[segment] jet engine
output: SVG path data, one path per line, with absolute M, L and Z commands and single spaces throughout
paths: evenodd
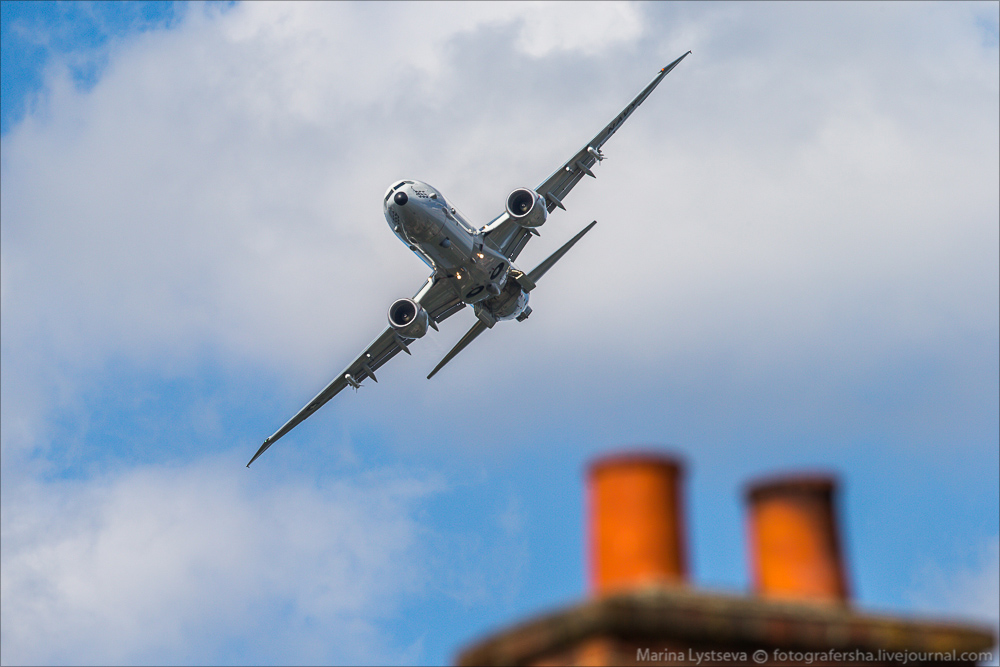
M 539 227 L 547 220 L 547 210 L 546 203 L 543 197 L 533 190 L 525 188 L 519 188 L 510 193 L 506 201 L 506 209 L 509 215 L 523 227 Z
M 388 311 L 388 320 L 391 327 L 403 337 L 414 339 L 420 338 L 426 334 L 429 323 L 429 316 L 425 309 L 412 299 L 404 298 L 393 301 Z

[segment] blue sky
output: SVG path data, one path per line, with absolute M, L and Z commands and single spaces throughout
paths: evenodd
M 742 488 L 758 475 L 821 469 L 838 473 L 850 576 L 859 607 L 997 621 L 1000 334 L 998 270 L 1000 106 L 996 4 L 676 5 L 537 5 L 2 3 L 2 13 L 2 470 L 2 660 L 6 663 L 441 663 L 486 631 L 585 596 L 582 470 L 594 455 L 622 447 L 661 446 L 685 458 L 693 584 L 736 593 L 747 589 Z M 379 385 L 339 396 L 245 470 L 255 448 L 382 329 L 386 305 L 422 284 L 425 266 L 394 238 L 380 214 L 383 189 L 401 176 L 431 181 L 475 221 L 492 220 L 510 189 L 537 184 L 611 118 L 663 65 L 694 50 L 608 144 L 598 177 L 576 189 L 521 257 L 530 268 L 593 218 L 600 222 L 532 295 L 532 319 L 491 330 L 430 382 L 423 378 L 470 324 L 471 313 L 457 315 L 382 372 Z

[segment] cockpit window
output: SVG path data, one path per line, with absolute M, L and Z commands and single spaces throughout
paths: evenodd
M 413 181 L 401 181 L 392 187 L 387 193 L 384 199 L 384 203 L 387 203 L 391 195 L 397 190 L 403 186 L 407 184 L 413 184 Z

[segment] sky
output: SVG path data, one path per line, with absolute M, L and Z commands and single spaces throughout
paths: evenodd
M 599 454 L 642 446 L 682 457 L 693 586 L 737 595 L 748 592 L 743 489 L 760 476 L 818 470 L 836 474 L 852 599 L 861 610 L 962 619 L 997 628 L 1000 514 L 1000 83 L 997 3 L 668 4 L 4 3 L 2 7 L 0 317 L 0 662 L 12 664 L 442 664 L 484 633 L 585 598 L 584 469 Z M 599 223 L 532 292 L 532 318 L 492 328 L 429 382 L 424 377 L 473 322 L 472 312 L 458 313 L 379 371 L 379 384 L 341 394 L 246 469 L 255 449 L 382 331 L 389 303 L 418 291 L 427 267 L 393 236 L 380 211 L 384 190 L 403 177 L 431 182 L 477 224 L 497 216 L 509 191 L 541 182 L 619 112 L 659 69 L 693 50 L 603 148 L 608 158 L 565 199 L 517 261 L 528 270 L 594 218 Z

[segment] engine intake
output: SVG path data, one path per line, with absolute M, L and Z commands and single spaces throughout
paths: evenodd
M 403 337 L 414 339 L 420 338 L 426 334 L 429 323 L 429 316 L 425 309 L 413 300 L 408 298 L 404 298 L 393 301 L 388 311 L 388 320 L 391 327 Z
M 509 215 L 524 227 L 539 227 L 546 221 L 548 212 L 544 198 L 532 189 L 520 188 L 513 191 L 506 200 L 506 209 Z

